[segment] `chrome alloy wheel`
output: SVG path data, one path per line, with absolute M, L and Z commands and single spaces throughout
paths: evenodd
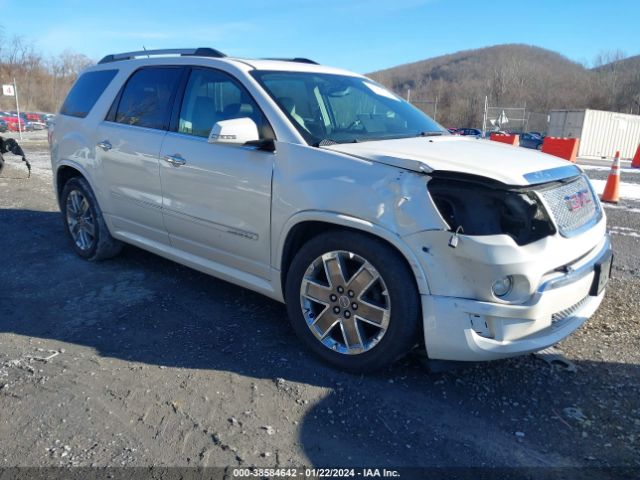
M 66 206 L 66 218 L 68 227 L 72 237 L 77 247 L 83 251 L 87 251 L 91 249 L 94 243 L 96 235 L 95 220 L 87 199 L 80 190 L 72 190 L 67 197 Z
M 383 279 L 376 269 L 365 259 L 351 252 L 345 251 L 332 251 L 315 259 L 307 269 L 301 283 L 300 296 L 301 306 L 306 323 L 316 338 L 328 348 L 339 353 L 351 355 L 364 353 L 370 350 L 382 339 L 388 328 L 391 309 L 389 294 Z

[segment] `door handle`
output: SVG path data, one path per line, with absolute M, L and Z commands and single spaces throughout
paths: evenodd
M 108 150 L 112 149 L 112 144 L 107 140 L 103 140 L 96 145 L 104 151 L 110 151 Z
M 164 156 L 164 160 L 176 167 L 183 166 L 186 162 L 186 161 L 182 156 L 178 154 L 173 154 L 175 155 L 168 155 Z

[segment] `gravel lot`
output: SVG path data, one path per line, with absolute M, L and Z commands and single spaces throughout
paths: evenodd
M 418 353 L 376 376 L 354 376 L 326 368 L 298 344 L 288 325 L 284 307 L 261 296 L 207 276 L 130 246 L 116 260 L 91 264 L 78 259 L 67 244 L 52 189 L 45 134 L 37 131 L 21 142 L 34 167 L 30 180 L 18 159 L 9 155 L 0 182 L 0 467 L 21 466 L 397 466 L 640 467 L 640 202 L 625 199 L 607 211 L 617 257 L 609 290 L 600 311 L 581 329 L 558 346 L 570 363 L 550 364 L 533 355 L 485 364 L 472 364 L 438 373 L 428 371 Z M 580 478 L 615 478 L 613 472 L 586 469 Z M 640 184 L 640 173 L 622 171 L 623 181 Z M 607 171 L 592 167 L 587 171 L 593 179 L 606 179 Z

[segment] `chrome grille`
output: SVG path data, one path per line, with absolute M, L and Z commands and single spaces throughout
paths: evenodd
M 577 303 L 568 308 L 558 312 L 552 314 L 552 324 L 551 328 L 554 330 L 563 326 L 567 321 L 571 319 L 573 314 L 582 308 L 589 299 L 589 295 Z
M 560 234 L 564 236 L 570 236 L 592 221 L 596 221 L 600 218 L 601 214 L 599 203 L 586 176 L 582 175 L 569 183 L 552 188 L 544 190 L 538 192 L 547 206 L 550 213 L 553 217 Z

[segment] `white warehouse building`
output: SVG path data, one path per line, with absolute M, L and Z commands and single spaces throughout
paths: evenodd
M 605 111 L 586 109 L 578 109 L 574 110 L 552 110 L 549 120 L 548 136 L 559 137 L 580 138 L 578 157 L 612 158 L 616 151 L 620 151 L 621 158 L 628 159 L 633 158 L 640 143 L 640 115 L 635 115 Z

